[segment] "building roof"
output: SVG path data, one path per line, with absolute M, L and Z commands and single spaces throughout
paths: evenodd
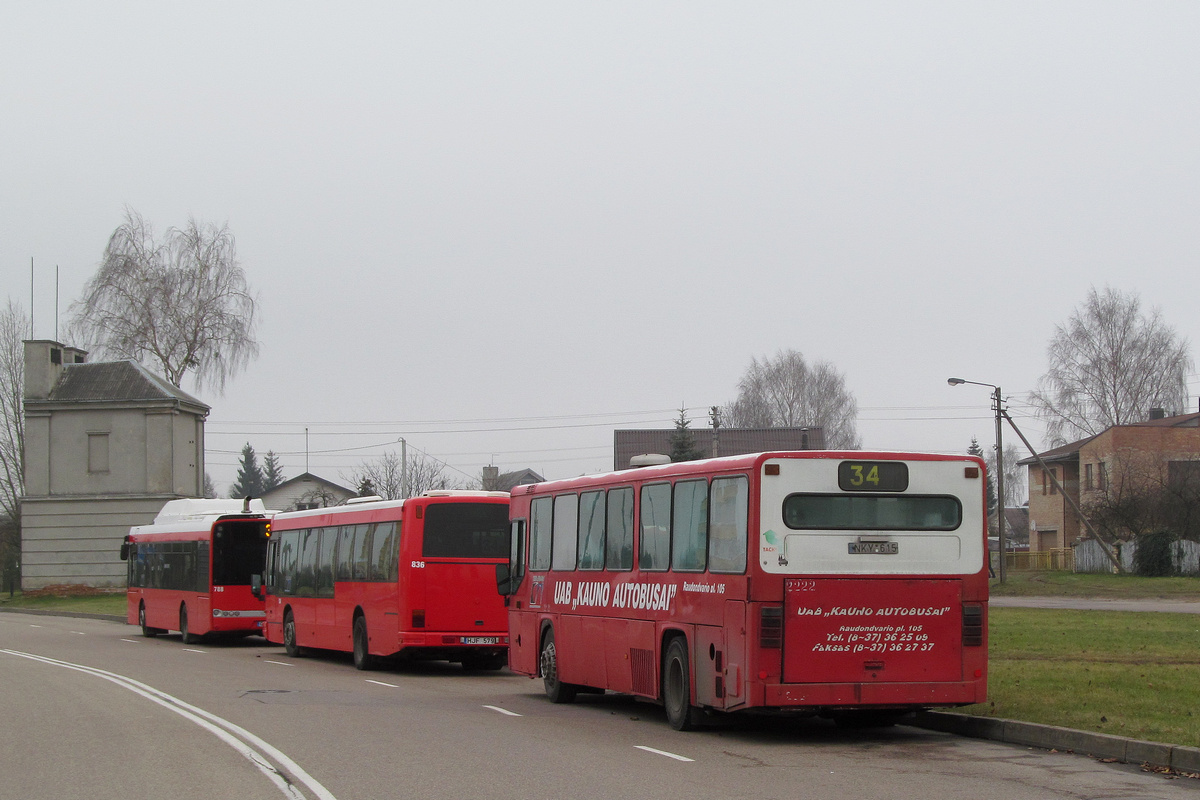
M 118 402 L 171 400 L 185 403 L 208 410 L 209 406 L 131 360 L 87 363 L 65 365 L 61 376 L 50 392 L 47 400 L 54 402 Z
M 499 474 L 496 480 L 494 489 L 498 491 L 510 491 L 517 486 L 544 482 L 545 478 L 530 468 L 526 468 L 521 470 L 503 473 Z
M 711 428 L 691 429 L 696 446 L 705 457 L 714 455 L 714 437 L 717 441 L 717 456 L 725 456 L 774 451 L 805 450 L 820 450 L 825 448 L 824 430 L 820 427 L 731 428 L 723 427 L 715 430 Z M 664 429 L 614 430 L 614 470 L 628 469 L 633 456 L 652 453 L 667 454 L 671 452 L 670 438 L 676 431 L 674 427 Z
M 1115 428 L 1126 428 L 1149 427 L 1161 428 L 1186 427 L 1200 427 L 1200 413 L 1191 413 L 1143 421 L 1111 426 L 1101 433 L 1040 453 L 1042 460 L 1048 463 L 1073 461 L 1078 459 L 1078 453 L 1086 445 L 1101 435 Z M 1018 464 L 1026 466 L 1037 463 L 1037 459 L 1031 456 L 1019 461 Z
M 300 484 L 314 484 L 332 491 L 354 497 L 358 491 L 343 486 L 309 472 L 305 472 L 282 482 L 274 488 L 264 493 L 264 495 L 273 495 L 285 492 Z

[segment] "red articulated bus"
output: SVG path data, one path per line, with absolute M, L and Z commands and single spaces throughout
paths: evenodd
M 887 724 L 909 710 L 980 703 L 986 696 L 988 575 L 986 559 L 985 478 L 983 462 L 966 456 L 797 450 L 661 465 L 519 487 L 512 494 L 510 563 L 497 569 L 497 588 L 509 599 L 510 669 L 542 680 L 551 702 L 570 702 L 578 692 L 612 690 L 661 702 L 671 726 L 682 731 L 702 724 L 709 712 L 786 711 L 825 716 L 845 725 Z
M 270 528 L 270 516 L 260 500 L 181 499 L 167 502 L 151 525 L 132 527 L 121 546 L 120 557 L 127 562 L 127 623 L 141 626 L 143 635 L 149 637 L 179 629 L 184 643 L 191 643 L 206 633 L 260 634 L 265 614 L 263 599 L 256 595 L 262 577 Z
M 403 500 L 357 499 L 344 506 L 276 514 L 266 571 L 266 639 L 283 644 L 290 657 L 302 655 L 303 647 L 352 652 L 357 669 L 372 669 L 381 657 L 459 661 L 467 669 L 499 669 L 505 665 L 508 641 L 505 608 L 494 587 L 496 566 L 508 560 L 508 492 L 431 491 L 420 497 Z

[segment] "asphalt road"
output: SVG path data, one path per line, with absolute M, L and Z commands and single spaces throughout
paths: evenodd
M 506 799 L 600 797 L 607 799 L 856 798 L 986 798 L 994 800 L 1197 798 L 1200 782 L 1151 774 L 1127 765 L 1102 763 L 1086 757 L 958 737 L 904 726 L 869 732 L 844 732 L 820 720 L 747 719 L 717 730 L 684 734 L 669 729 L 659 708 L 616 695 L 584 697 L 574 705 L 555 706 L 545 700 L 538 682 L 506 673 L 468 673 L 453 665 L 429 664 L 362 673 L 354 670 L 347 656 L 326 655 L 293 660 L 260 639 L 183 646 L 177 635 L 145 640 L 134 627 L 106 621 L 0 614 L 0 800 L 58 800 L 62 798 L 320 798 L 346 800 L 417 797 Z
M 1018 597 L 1002 597 L 992 596 L 989 600 L 989 606 L 1000 607 L 1045 608 L 1056 609 L 1124 611 L 1186 613 L 1200 614 L 1200 602 L 1175 601 L 1159 599 L 1103 599 L 1095 598 L 1034 596 Z

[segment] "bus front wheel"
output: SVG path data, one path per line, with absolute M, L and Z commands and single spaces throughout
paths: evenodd
M 369 653 L 369 643 L 366 620 L 364 616 L 359 616 L 354 619 L 352 634 L 353 646 L 353 658 L 356 669 L 361 670 L 370 670 L 375 668 L 375 657 Z
M 290 609 L 285 612 L 283 624 L 283 642 L 286 654 L 290 657 L 296 658 L 303 656 L 303 650 L 297 645 L 296 638 L 296 629 L 293 615 Z
M 140 603 L 138 611 L 138 621 L 143 636 L 149 638 L 155 637 L 162 633 L 162 629 L 149 627 L 146 622 L 146 613 L 144 603 Z
M 671 640 L 664 655 L 662 677 L 662 696 L 668 723 L 676 730 L 683 731 L 694 730 L 697 726 L 697 711 L 691 704 L 690 664 L 685 637 L 679 636 Z
M 553 628 L 548 628 L 543 638 L 540 659 L 540 665 L 543 678 L 545 692 L 549 700 L 553 703 L 571 703 L 575 698 L 578 689 L 575 685 L 562 682 L 559 677 L 557 662 L 557 653 L 555 644 Z

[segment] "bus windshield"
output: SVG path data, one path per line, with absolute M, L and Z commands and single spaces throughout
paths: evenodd
M 474 558 L 493 558 L 507 560 L 509 555 L 509 527 L 507 506 L 494 503 L 443 503 L 429 505 L 425 510 L 423 553 L 425 557 Z

